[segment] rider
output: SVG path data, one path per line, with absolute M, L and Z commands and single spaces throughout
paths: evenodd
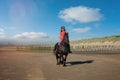
M 68 32 L 66 32 L 66 30 L 64 26 L 61 26 L 60 37 L 60 48 L 62 48 L 62 42 L 65 41 L 66 41 L 65 37 L 66 33 L 68 36 Z M 68 43 L 69 53 L 72 53 L 70 49 L 69 39 L 67 39 L 68 41 L 67 40 Z M 67 38 L 68 38 L 68 37 L 67 36 Z

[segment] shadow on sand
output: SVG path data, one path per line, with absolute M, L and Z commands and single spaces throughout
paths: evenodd
M 71 65 L 70 66 L 83 64 L 89 64 L 94 62 L 94 60 L 88 60 L 84 61 L 78 61 L 68 62 L 66 63 Z

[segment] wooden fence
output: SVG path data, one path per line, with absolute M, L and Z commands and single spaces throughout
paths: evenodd
M 120 53 L 120 44 L 78 44 L 74 45 L 71 45 L 71 49 L 74 51 L 79 51 L 83 52 L 90 51 L 95 52 L 93 51 L 98 52 L 102 52 L 100 53 L 105 52 L 115 52 Z

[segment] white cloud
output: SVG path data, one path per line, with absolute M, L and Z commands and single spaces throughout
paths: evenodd
M 3 35 L 4 33 L 4 29 L 0 28 L 0 35 Z
M 53 40 L 45 33 L 41 32 L 25 32 L 23 33 L 14 35 L 10 37 L 11 36 L 7 37 L 9 36 L 5 36 L 3 39 L 1 35 L 0 38 L 0 45 L 35 45 L 48 44 L 53 44 Z
M 5 32 L 3 28 L 0 28 L 0 36 L 1 40 L 3 38 L 5 38 Z
M 83 33 L 87 32 L 92 28 L 88 27 L 84 27 L 86 28 L 76 28 L 71 30 L 78 33 Z
M 77 22 L 81 23 L 85 23 L 97 21 L 101 20 L 103 18 L 103 14 L 101 13 L 99 8 L 92 8 L 84 6 L 79 6 L 75 7 L 71 7 L 60 11 L 59 13 L 59 17 L 67 22 L 76 23 Z
M 98 23 L 94 25 L 97 29 L 98 28 L 100 27 L 100 23 L 99 25 Z
M 13 37 L 13 38 L 22 39 L 37 39 L 38 38 L 42 39 L 46 38 L 44 39 L 48 38 L 47 34 L 46 34 L 42 32 L 23 32 L 25 33 L 18 34 L 14 36 Z

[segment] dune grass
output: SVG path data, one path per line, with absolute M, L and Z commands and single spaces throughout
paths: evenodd
M 71 42 L 72 43 L 88 43 L 101 42 L 115 42 L 119 41 L 120 43 L 120 35 L 116 36 L 109 36 L 101 38 L 97 38 L 87 39 L 80 40 Z

